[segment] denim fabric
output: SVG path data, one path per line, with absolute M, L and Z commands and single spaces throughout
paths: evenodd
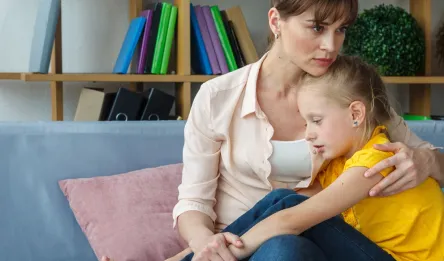
M 306 261 L 326 261 L 328 260 L 324 255 L 317 245 L 309 240 L 303 237 L 294 235 L 281 235 L 272 238 L 262 244 L 259 248 L 249 259 L 249 261 L 297 261 L 301 260 Z
M 291 257 L 292 261 L 307 260 L 307 255 L 316 261 L 326 260 L 325 257 L 332 261 L 340 260 L 381 261 L 395 261 L 392 257 L 363 235 L 358 231 L 346 223 L 338 216 L 321 223 L 307 230 L 299 236 L 284 235 L 273 238 L 263 244 L 248 260 L 252 261 L 267 260 L 290 260 L 286 257 Z M 307 199 L 307 197 L 297 194 L 292 190 L 282 189 L 278 189 L 271 192 L 261 200 L 251 209 L 234 222 L 227 227 L 223 232 L 229 232 L 241 236 L 257 223 L 269 216 L 281 210 L 295 206 Z M 189 254 L 183 261 L 187 261 L 192 259 L 193 254 Z M 284 240 L 289 242 L 283 244 L 279 244 L 275 243 Z M 301 237 L 307 239 L 302 241 Z

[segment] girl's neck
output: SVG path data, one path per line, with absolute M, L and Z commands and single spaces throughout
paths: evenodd
M 371 138 L 372 133 L 373 131 L 369 132 L 371 133 L 367 133 L 364 131 L 364 127 L 359 127 L 356 131 L 356 133 L 353 138 L 354 142 L 355 141 L 349 151 L 345 156 L 348 159 L 352 157 L 357 151 L 362 150 L 364 146 L 368 143 Z
M 258 85 L 262 90 L 269 91 L 275 91 L 279 93 L 287 93 L 291 90 L 296 90 L 300 79 L 303 72 L 303 70 L 296 65 L 285 56 L 282 51 L 278 47 L 276 42 L 275 44 L 268 53 L 262 64 L 261 69 L 258 80 Z

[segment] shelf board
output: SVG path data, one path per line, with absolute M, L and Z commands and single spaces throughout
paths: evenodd
M 21 75 L 23 74 L 19 73 L 12 73 L 4 72 L 0 72 L 0 80 L 19 80 L 21 79 Z
M 49 81 L 72 82 L 204 82 L 216 76 L 196 75 L 161 75 L 139 74 L 118 74 L 106 73 L 102 74 L 82 73 L 48 74 L 28 73 L 22 73 L 21 79 L 25 81 Z
M 21 73 L 0 73 L 0 79 L 6 79 L 30 81 L 49 81 L 72 82 L 187 82 L 202 83 L 219 76 L 220 75 L 162 75 L 140 74 L 120 74 L 104 73 L 100 74 L 88 73 L 75 73 L 53 74 Z M 382 77 L 383 81 L 388 84 L 444 84 L 444 76 L 391 76 L 387 77 Z
M 383 81 L 388 84 L 444 84 L 444 76 L 400 76 L 398 77 L 394 76 L 390 76 L 388 77 L 382 77 Z

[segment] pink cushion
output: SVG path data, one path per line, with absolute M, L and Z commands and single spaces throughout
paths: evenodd
M 59 181 L 60 187 L 66 197 L 79 225 L 85 234 L 98 259 L 104 255 L 108 256 L 118 261 L 130 260 L 135 261 L 162 261 L 178 253 L 186 246 L 173 228 L 172 210 L 177 201 L 179 184 L 181 179 L 182 164 L 175 164 L 154 168 L 149 168 L 118 175 L 77 179 L 70 179 Z

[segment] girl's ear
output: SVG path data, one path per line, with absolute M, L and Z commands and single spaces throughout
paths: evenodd
M 270 28 L 275 36 L 281 35 L 280 34 L 280 30 L 279 26 L 280 16 L 279 11 L 274 7 L 270 8 L 270 9 L 268 13 L 269 23 Z
M 351 123 L 354 127 L 358 127 L 359 126 L 364 122 L 366 115 L 365 104 L 360 101 L 355 101 L 350 104 L 349 108 L 352 118 L 352 123 Z

